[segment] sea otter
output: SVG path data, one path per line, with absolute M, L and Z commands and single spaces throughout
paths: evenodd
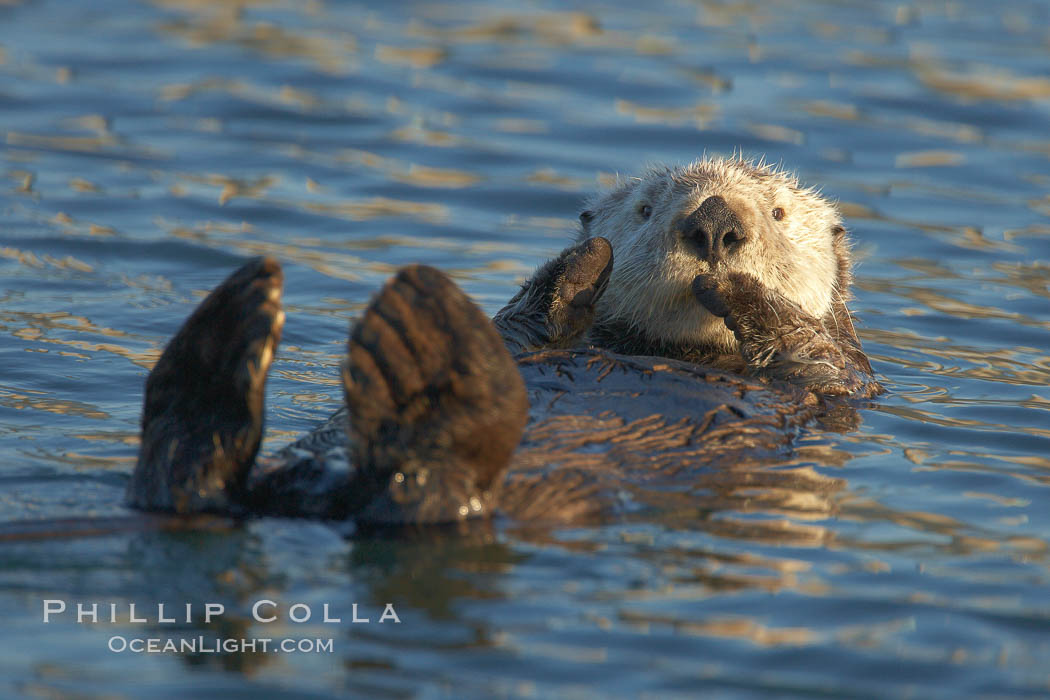
M 539 269 L 491 322 L 443 273 L 425 266 L 404 267 L 378 294 L 352 329 L 342 370 L 346 406 L 311 434 L 270 457 L 256 459 L 262 433 L 264 383 L 283 328 L 281 265 L 268 257 L 252 260 L 210 293 L 170 342 L 146 381 L 139 457 L 127 491 L 129 503 L 139 509 L 186 513 L 269 514 L 347 519 L 363 524 L 395 525 L 456 522 L 502 512 L 518 518 L 575 519 L 624 504 L 625 484 L 658 477 L 677 481 L 719 465 L 783 453 L 793 434 L 832 397 L 871 397 L 880 390 L 856 336 L 848 307 L 851 265 L 846 231 L 832 204 L 775 168 L 738 159 L 705 159 L 684 167 L 652 169 L 593 199 L 581 215 L 578 242 Z

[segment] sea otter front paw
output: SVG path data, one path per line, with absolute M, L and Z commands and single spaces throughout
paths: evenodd
M 732 291 L 729 286 L 728 278 L 724 276 L 698 275 L 692 283 L 692 291 L 697 300 L 712 314 L 726 320 L 727 327 L 734 331 L 735 319 L 731 318 L 730 310 L 726 301 Z
M 613 264 L 612 247 L 606 239 L 596 236 L 563 251 L 559 256 L 540 267 L 521 289 L 493 319 L 508 348 L 514 353 L 545 348 L 569 347 L 578 341 L 594 323 L 596 304 L 607 287 Z
M 491 322 L 444 274 L 430 267 L 415 266 L 402 269 L 380 292 L 351 332 L 343 377 L 358 475 L 352 496 L 358 521 L 388 524 L 451 522 L 488 514 L 494 504 L 504 470 L 521 437 L 528 411 L 526 392 L 520 373 Z
M 802 325 L 799 316 L 804 313 L 796 305 L 773 292 L 752 276 L 746 273 L 732 272 L 727 274 L 713 275 L 699 275 L 693 281 L 692 290 L 695 297 L 710 313 L 723 319 L 727 328 L 733 332 L 742 347 L 767 346 L 770 339 L 778 336 L 785 330 Z
M 165 349 L 146 381 L 140 449 L 136 466 L 126 493 L 131 505 L 138 508 L 182 513 L 236 511 L 240 507 L 245 477 L 256 456 L 262 435 L 265 380 L 285 322 L 280 300 L 284 275 L 278 262 L 269 258 L 256 258 L 239 269 L 205 298 Z
M 806 313 L 796 304 L 747 273 L 732 272 L 724 275 L 701 275 L 695 278 L 692 288 L 695 297 L 713 315 L 723 318 L 727 327 L 734 333 L 748 369 L 755 374 L 788 381 L 821 394 L 838 395 L 862 393 L 867 380 L 848 360 L 841 347 L 818 320 Z
M 613 265 L 613 254 L 611 244 L 604 238 L 596 237 L 588 239 L 564 252 L 559 258 L 552 291 L 548 323 L 551 338 L 563 343 L 570 338 L 574 340 L 588 330 L 593 323 L 596 303 L 606 289 Z

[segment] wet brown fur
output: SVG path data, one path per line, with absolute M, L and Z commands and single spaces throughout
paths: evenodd
M 755 465 L 784 453 L 798 429 L 822 409 L 821 397 L 874 395 L 880 389 L 857 339 L 848 305 L 852 277 L 847 236 L 833 207 L 780 172 L 740 161 L 702 161 L 685 169 L 656 171 L 597 200 L 601 209 L 583 216 L 585 232 L 608 232 L 611 238 L 585 238 L 539 269 L 491 323 L 444 274 L 421 265 L 404 268 L 378 294 L 351 332 L 343 372 L 346 406 L 317 431 L 271 457 L 254 461 L 262 432 L 264 380 L 283 325 L 280 265 L 270 258 L 252 261 L 212 292 L 173 339 L 147 381 L 140 457 L 127 491 L 132 506 L 183 513 L 214 511 L 354 519 L 361 524 L 396 525 L 466 521 L 500 510 L 520 519 L 577 522 L 644 505 L 653 492 L 637 487 L 644 482 L 694 485 L 733 465 Z M 723 197 L 743 231 L 721 257 L 682 238 L 688 207 L 713 196 Z M 633 232 L 609 227 L 630 221 L 639 199 L 661 203 L 647 226 Z M 771 204 L 799 203 L 788 229 L 762 218 Z M 580 347 L 588 340 L 609 349 Z M 800 277 L 807 269 L 820 279 Z

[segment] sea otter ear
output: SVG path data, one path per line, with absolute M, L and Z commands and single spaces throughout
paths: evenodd
M 579 214 L 579 219 L 582 226 L 586 229 L 590 223 L 595 217 L 595 212 L 591 210 L 585 210 Z
M 842 241 L 846 238 L 847 234 L 846 229 L 840 225 L 836 225 L 831 228 L 832 237 L 834 241 Z

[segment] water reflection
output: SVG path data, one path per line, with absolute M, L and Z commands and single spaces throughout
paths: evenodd
M 216 43 L 231 43 L 261 54 L 271 59 L 302 58 L 310 59 L 323 71 L 337 74 L 346 72 L 349 66 L 347 58 L 355 53 L 356 43 L 352 34 L 346 33 L 334 37 L 325 32 L 306 32 L 287 29 L 269 22 L 245 20 L 244 10 L 254 7 L 264 8 L 272 3 L 262 0 L 224 0 L 220 2 L 199 2 L 195 0 L 155 0 L 160 7 L 178 9 L 189 14 L 178 21 L 166 21 L 159 24 L 159 30 L 177 37 L 192 46 L 198 47 Z M 301 9 L 307 14 L 319 14 L 323 7 L 320 3 L 306 2 Z
M 1045 3 L 788 1 L 516 6 L 500 2 L 368 6 L 328 2 L 163 0 L 132 6 L 106 2 L 0 3 L 0 333 L 4 374 L 0 382 L 0 521 L 22 521 L 0 535 L 0 607 L 7 622 L 0 679 L 29 693 L 115 695 L 134 674 L 146 695 L 283 691 L 404 697 L 456 689 L 457 696 L 600 694 L 797 693 L 942 696 L 1039 694 L 1046 690 L 1047 578 L 1050 372 L 1046 277 L 1050 252 Z M 325 417 L 339 398 L 336 368 L 350 321 L 391 270 L 413 261 L 447 269 L 491 314 L 542 259 L 564 246 L 586 193 L 644 164 L 737 150 L 781 162 L 840 202 L 857 242 L 860 334 L 890 392 L 845 434 L 813 424 L 788 453 L 660 480 L 626 480 L 616 518 L 596 517 L 587 506 L 597 481 L 583 469 L 544 505 L 581 504 L 572 525 L 511 520 L 479 533 L 347 540 L 327 526 L 279 520 L 184 532 L 134 529 L 121 520 L 120 491 L 135 454 L 141 382 L 163 344 L 200 294 L 248 255 L 273 254 L 285 262 L 288 324 L 270 383 L 267 445 L 276 447 Z M 248 602 L 258 597 L 404 605 L 402 627 L 340 627 L 336 665 L 301 656 L 115 659 L 90 630 L 40 628 L 32 605 L 49 594 L 151 601 L 218 596 L 232 611 L 223 634 L 254 633 Z

